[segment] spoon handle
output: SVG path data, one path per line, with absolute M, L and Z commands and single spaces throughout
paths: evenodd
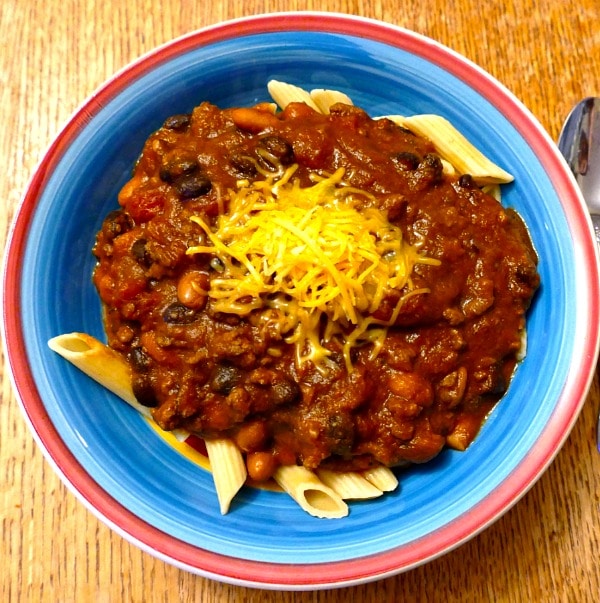
M 600 248 L 600 215 L 598 214 L 591 214 L 591 218 L 596 240 Z
M 575 105 L 566 119 L 558 139 L 558 147 L 565 158 L 580 188 L 589 210 L 597 243 L 600 247 L 600 136 L 600 97 L 587 97 Z M 596 431 L 596 442 L 600 452 L 600 413 L 599 413 Z

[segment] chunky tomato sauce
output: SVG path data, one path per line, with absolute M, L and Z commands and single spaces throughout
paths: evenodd
M 134 390 L 140 402 L 151 407 L 156 422 L 164 429 L 185 428 L 204 437 L 231 436 L 247 454 L 250 477 L 266 480 L 278 464 L 301 463 L 310 468 L 325 466 L 342 469 L 428 461 L 447 445 L 464 450 L 476 435 L 487 414 L 506 391 L 522 347 L 526 313 L 539 282 L 535 255 L 520 217 L 480 190 L 468 175 L 447 177 L 432 145 L 387 120 L 372 120 L 359 108 L 336 104 L 326 116 L 298 103 L 275 115 L 266 107 L 223 110 L 204 102 L 190 114 L 172 116 L 148 139 L 131 178 L 119 195 L 120 208 L 106 217 L 94 248 L 98 262 L 93 279 L 104 305 L 109 344 L 127 358 L 132 368 Z M 223 268 L 215 254 L 187 254 L 189 248 L 206 242 L 206 234 L 191 217 L 196 216 L 213 225 L 241 179 L 252 182 L 293 163 L 298 165 L 294 177 L 307 187 L 312 173 L 330 174 L 343 167 L 347 184 L 370 193 L 360 203 L 381 209 L 411 244 L 420 244 L 422 252 L 439 263 L 415 265 L 410 284 L 427 292 L 406 298 L 377 355 L 369 344 L 353 348 L 351 371 L 345 366 L 340 342 L 334 338 L 323 344 L 330 352 L 326 370 L 309 362 L 298 365 L 293 346 L 265 318 L 265 310 L 258 308 L 245 315 L 216 311 L 208 290 Z M 377 319 L 389 319 L 400 298 L 391 292 L 377 310 Z

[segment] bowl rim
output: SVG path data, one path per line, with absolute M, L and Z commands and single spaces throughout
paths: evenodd
M 450 551 L 480 533 L 515 504 L 541 476 L 559 451 L 576 421 L 592 381 L 600 343 L 599 298 L 598 252 L 587 210 L 575 181 L 554 143 L 525 106 L 497 80 L 468 59 L 436 41 L 408 29 L 373 19 L 340 13 L 317 11 L 267 13 L 226 21 L 191 32 L 158 46 L 115 73 L 75 110 L 42 157 L 17 208 L 9 232 L 3 264 L 2 313 L 2 337 L 12 386 L 23 415 L 44 456 L 72 493 L 98 518 L 127 540 L 150 554 L 187 571 L 232 584 L 265 588 L 296 590 L 349 586 L 387 577 L 423 564 Z M 110 99 L 152 68 L 192 49 L 235 37 L 291 31 L 318 32 L 364 37 L 423 57 L 459 78 L 505 113 L 510 109 L 512 122 L 523 136 L 525 132 L 540 142 L 543 153 L 537 156 L 548 172 L 552 168 L 552 181 L 558 197 L 574 200 L 570 226 L 578 253 L 589 261 L 583 263 L 594 272 L 586 275 L 590 284 L 586 306 L 590 312 L 576 368 L 569 371 L 562 392 L 570 401 L 559 416 L 553 417 L 540 436 L 536 448 L 494 492 L 493 501 L 487 499 L 472 509 L 466 519 L 437 531 L 433 543 L 430 537 L 411 543 L 410 550 L 394 551 L 345 561 L 311 564 L 275 564 L 239 559 L 199 549 L 164 533 L 141 520 L 98 486 L 64 444 L 49 418 L 34 420 L 29 400 L 37 400 L 43 406 L 34 378 L 26 363 L 26 349 L 19 319 L 20 260 L 27 242 L 28 226 L 35 212 L 37 198 L 53 169 L 77 131 Z

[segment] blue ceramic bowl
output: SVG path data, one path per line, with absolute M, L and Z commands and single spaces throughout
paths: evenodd
M 301 13 L 255 17 L 211 27 L 167 44 L 120 72 L 81 107 L 52 145 L 32 179 L 16 217 L 5 261 L 3 334 L 15 389 L 35 439 L 66 484 L 97 516 L 139 547 L 179 567 L 226 582 L 273 588 L 306 589 L 355 584 L 404 571 L 452 549 L 479 532 L 515 503 L 544 471 L 565 440 L 585 399 L 597 356 L 599 291 L 596 250 L 585 208 L 561 156 L 536 121 L 514 97 L 482 70 L 431 40 L 382 23 L 335 14 Z M 84 331 L 103 339 L 100 303 L 90 279 L 94 264 L 91 248 L 104 216 L 117 206 L 116 193 L 127 180 L 145 139 L 170 114 L 188 111 L 204 99 L 221 106 L 248 105 L 267 99 L 266 82 L 273 78 L 305 86 L 341 89 L 372 115 L 433 112 L 446 116 L 489 156 L 515 176 L 515 182 L 505 188 L 503 203 L 516 208 L 527 223 L 540 258 L 541 288 L 529 315 L 528 356 L 518 369 L 509 390 L 467 452 L 446 451 L 429 464 L 402 472 L 400 490 L 372 502 L 352 503 L 348 519 L 318 520 L 305 514 L 285 494 L 244 488 L 227 516 L 220 516 L 211 476 L 168 446 L 137 413 L 48 350 L 47 339 L 63 332 Z

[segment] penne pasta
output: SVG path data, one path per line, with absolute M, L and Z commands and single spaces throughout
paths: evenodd
M 457 173 L 470 174 L 476 183 L 480 185 L 483 191 L 491 195 L 499 202 L 501 201 L 501 193 L 500 184 L 511 182 L 513 177 L 493 163 L 466 139 L 450 122 L 436 115 L 417 115 L 410 117 L 406 117 L 398 115 L 389 115 L 384 117 L 401 127 L 408 129 L 419 135 L 425 136 L 430 139 L 440 153 L 445 175 L 456 175 Z M 438 129 L 438 124 L 443 124 L 443 128 Z M 457 157 L 462 153 L 460 159 Z
M 381 496 L 383 492 L 358 472 L 339 472 L 326 469 L 318 469 L 316 473 L 321 481 L 337 493 L 343 500 L 355 500 L 375 498 Z
M 448 176 L 455 176 L 457 175 L 457 171 L 453 165 L 448 161 L 446 159 L 440 158 L 443 168 L 443 173 Z
M 189 436 L 191 434 L 187 431 L 188 430 L 176 428 L 178 429 L 174 429 L 170 432 L 177 441 L 181 443 L 184 443 Z
M 471 432 L 469 428 L 471 426 L 460 423 L 453 429 L 455 430 L 446 436 L 446 445 L 450 448 L 460 451 L 465 451 L 471 439 Z
M 336 90 L 320 89 L 314 89 L 309 92 L 311 98 L 317 106 L 321 113 L 328 115 L 330 112 L 330 107 L 337 103 L 342 103 L 352 105 L 352 100 L 345 93 Z
M 268 91 L 273 99 L 281 109 L 285 109 L 290 102 L 303 102 L 315 110 L 320 112 L 319 107 L 311 97 L 310 93 L 295 85 L 275 80 L 270 80 L 267 85 Z
M 362 472 L 363 477 L 369 482 L 382 491 L 387 492 L 395 490 L 398 486 L 398 480 L 392 470 L 384 466 L 380 466 Z
M 480 185 L 499 183 L 508 183 L 513 181 L 514 177 L 498 166 L 488 158 L 478 149 L 444 117 L 438 115 L 424 114 L 404 118 L 402 125 L 418 135 L 427 138 L 433 143 L 440 155 L 450 163 L 462 174 L 470 174 L 475 182 Z
M 302 466 L 290 465 L 292 466 L 280 466 L 274 473 L 274 479 L 307 513 L 320 518 L 341 518 L 348 515 L 348 506 L 336 492 L 324 484 L 316 474 Z
M 100 384 L 108 389 L 129 404 L 147 418 L 151 417 L 150 410 L 138 402 L 133 392 L 131 384 L 131 373 L 128 363 L 121 355 L 90 335 L 83 333 L 75 332 L 56 336 L 48 341 L 48 346 L 53 350 Z
M 247 473 L 245 463 L 241 452 L 234 442 L 228 439 L 206 439 L 205 443 L 221 511 L 222 514 L 226 514 L 229 509 L 231 501 L 246 481 Z
M 495 183 L 496 184 L 490 184 L 482 186 L 482 190 L 493 197 L 499 202 L 501 201 L 501 188 L 499 184 Z

